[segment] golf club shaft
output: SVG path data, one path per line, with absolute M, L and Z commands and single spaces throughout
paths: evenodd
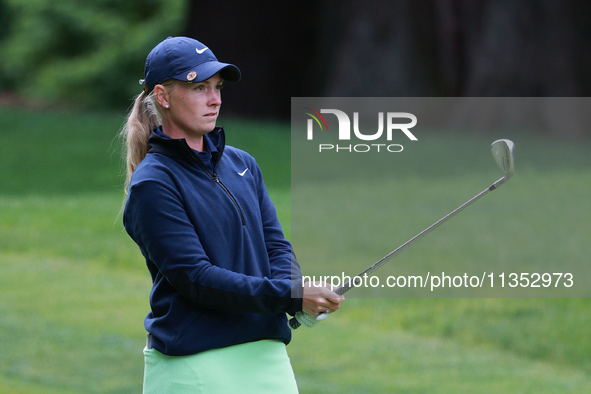
M 490 186 L 424 230 L 379 260 L 364 271 L 342 286 L 333 291 L 339 295 L 341 295 L 351 289 L 352 281 L 354 286 L 356 278 L 364 279 L 363 276 L 373 272 L 378 269 L 387 262 L 430 232 L 444 222 L 489 192 L 494 190 L 509 179 L 515 173 L 514 158 L 514 144 L 511 140 L 503 139 L 495 140 L 491 145 L 491 150 L 494 158 L 498 165 L 504 173 L 503 177 L 499 179 Z M 303 319 L 298 314 L 304 314 L 304 317 L 308 318 L 305 312 L 301 311 L 296 313 L 295 317 L 289 320 L 289 324 L 292 329 L 297 329 L 301 324 L 298 318 Z M 329 315 L 328 313 L 321 313 L 315 320 L 325 320 Z
M 382 258 L 348 282 L 334 291 L 337 294 L 342 295 L 352 288 L 352 283 L 356 278 L 360 278 L 375 271 L 391 259 L 413 244 L 453 216 L 489 192 L 495 189 L 506 180 L 504 176 L 490 186 L 436 222 L 431 225 L 403 244 Z
M 342 295 L 352 288 L 352 281 L 353 281 L 357 278 L 361 278 L 365 275 L 374 272 L 391 259 L 403 251 L 453 216 L 489 192 L 494 190 L 506 181 L 508 177 L 504 176 L 503 177 L 494 182 L 493 184 L 454 210 L 434 223 L 382 258 L 342 286 L 333 291 L 338 295 Z M 296 329 L 301 325 L 295 317 L 289 320 L 289 324 L 292 329 Z M 317 317 L 317 320 L 323 320 L 325 319 L 330 315 L 323 313 Z

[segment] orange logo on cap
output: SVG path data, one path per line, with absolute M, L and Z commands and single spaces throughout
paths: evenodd
M 198 74 L 194 71 L 192 71 L 186 76 L 188 77 L 186 77 L 188 81 L 191 81 L 195 79 L 197 75 Z

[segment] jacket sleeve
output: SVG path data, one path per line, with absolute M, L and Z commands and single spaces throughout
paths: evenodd
M 263 180 L 262 173 L 259 167 L 255 164 L 253 173 L 257 181 L 258 194 L 266 248 L 271 267 L 272 279 L 290 279 L 292 287 L 292 297 L 301 298 L 303 292 L 301 271 L 290 242 L 286 240 L 279 221 L 277 217 L 276 210 L 269 196 Z
M 164 277 L 174 288 L 194 305 L 200 308 L 266 314 L 273 314 L 286 312 L 291 314 L 301 309 L 301 299 L 293 298 L 291 294 L 291 280 L 287 278 L 261 278 L 244 275 L 212 265 L 205 253 L 195 229 L 189 220 L 177 191 L 162 182 L 149 180 L 133 185 L 130 190 L 123 219 L 126 230 L 138 245 L 145 257 L 153 263 Z

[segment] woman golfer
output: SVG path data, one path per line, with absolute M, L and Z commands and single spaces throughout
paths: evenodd
M 286 350 L 291 337 L 286 315 L 302 311 L 314 316 L 327 311 L 334 312 L 344 298 L 324 287 L 302 286 L 300 273 L 289 242 L 285 239 L 257 163 L 248 153 L 225 144 L 224 129 L 215 126 L 221 104 L 220 90 L 225 81 L 238 81 L 241 73 L 236 66 L 218 62 L 211 49 L 198 41 L 185 37 L 169 37 L 154 48 L 146 58 L 142 93 L 138 95 L 121 132 L 126 142 L 127 176 L 126 188 L 128 192 L 123 218 L 125 228 L 145 258 L 153 283 L 150 299 L 151 310 L 145 319 L 148 341 L 145 350 L 144 393 L 297 393 L 297 387 Z

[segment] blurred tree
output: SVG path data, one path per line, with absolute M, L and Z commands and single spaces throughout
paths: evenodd
M 226 0 L 218 2 L 198 0 L 191 0 L 186 34 L 203 42 L 212 48 L 219 60 L 236 64 L 242 71 L 242 80 L 238 84 L 230 86 L 224 93 L 225 113 L 232 112 L 247 116 L 290 118 L 290 98 L 294 96 L 319 94 L 322 84 L 319 79 L 322 68 L 317 62 L 324 59 L 319 51 L 320 47 L 323 2 L 308 0 L 300 0 L 297 4 L 267 0 L 248 2 L 237 0 Z
M 214 3 L 201 0 L 191 0 L 187 34 L 214 46 L 219 57 L 236 63 L 243 69 L 243 81 L 231 89 L 238 99 L 230 106 L 241 114 L 261 114 L 288 117 L 288 98 L 294 96 L 587 96 L 591 90 L 591 53 L 588 49 L 591 32 L 591 4 L 574 0 L 427 0 L 307 1 L 292 3 L 264 1 L 253 3 L 230 0 Z M 573 129 L 570 134 L 580 133 Z
M 365 96 L 369 85 L 374 95 L 415 96 L 441 95 L 448 96 L 587 96 L 591 90 L 589 67 L 591 63 L 589 48 L 591 8 L 589 3 L 572 0 L 559 1 L 549 0 L 518 1 L 512 0 L 399 0 L 395 2 L 384 0 L 371 0 L 364 2 L 345 0 L 339 6 L 346 8 L 348 22 L 338 42 L 337 63 L 325 91 L 327 95 Z
M 4 0 L 0 0 L 0 43 L 2 43 L 8 33 L 12 19 L 13 19 L 10 10 L 10 8 L 6 5 Z M 0 87 L 2 87 L 6 90 L 7 89 L 11 89 L 14 87 L 10 85 L 10 79 L 8 78 L 0 72 Z
M 348 0 L 340 2 L 338 6 L 341 11 L 346 13 L 346 23 L 339 26 L 342 32 L 333 44 L 336 48 L 336 54 L 330 75 L 325 86 L 325 95 L 330 96 L 425 96 L 436 95 L 441 92 L 441 79 L 438 72 L 437 29 L 437 17 L 433 1 L 418 0 L 371 0 L 363 2 Z
M 94 107 L 127 107 L 131 97 L 139 92 L 137 81 L 142 75 L 145 55 L 157 42 L 170 35 L 185 34 L 211 45 L 219 59 L 237 64 L 243 72 L 243 80 L 224 93 L 225 108 L 239 115 L 289 118 L 289 97 L 298 96 L 588 96 L 591 89 L 591 52 L 588 47 L 591 35 L 591 3 L 571 0 L 367 0 L 362 2 L 351 0 L 300 1 L 296 3 L 265 0 L 254 2 L 228 0 L 215 2 L 200 0 L 96 0 L 91 2 L 79 0 L 0 0 L 0 90 L 12 89 L 23 95 L 61 100 Z M 582 132 L 573 129 L 567 132 L 574 135 Z
M 591 54 L 589 50 L 591 34 L 591 3 L 572 0 L 396 0 L 369 0 L 364 2 L 346 0 L 338 3 L 330 2 L 329 12 L 344 12 L 342 19 L 347 22 L 338 27 L 341 31 L 333 45 L 337 47 L 332 68 L 323 91 L 323 96 L 409 96 L 534 97 L 589 96 L 591 92 Z M 590 134 L 581 121 L 574 121 L 571 127 L 553 127 L 562 123 L 560 117 L 583 119 L 588 111 L 582 106 L 549 111 L 549 107 L 532 108 L 517 115 L 524 121 L 544 114 L 552 133 L 574 137 Z M 487 119 L 515 117 L 514 110 L 510 108 L 474 108 L 470 111 L 473 118 Z
M 440 42 L 439 57 L 442 63 L 441 76 L 445 82 L 441 95 L 458 95 L 472 97 L 575 97 L 589 96 L 591 92 L 589 39 L 591 35 L 591 3 L 571 0 L 560 1 L 548 0 L 518 1 L 512 0 L 437 0 Z M 580 101 L 569 100 L 566 106 L 550 100 L 538 100 L 536 106 L 521 108 L 519 112 L 509 106 L 472 107 L 464 111 L 470 119 L 480 122 L 484 119 L 510 118 L 520 123 L 532 125 L 534 119 L 543 121 L 536 127 L 543 131 L 562 136 L 577 137 L 590 134 L 585 125 L 588 121 L 588 111 Z M 455 63 L 451 58 L 460 60 Z
M 586 2 L 545 0 L 527 1 L 501 0 L 460 1 L 456 0 L 439 0 L 443 4 L 448 3 L 455 7 L 455 15 L 460 25 L 459 34 L 463 35 L 463 48 L 466 73 L 463 92 L 467 96 L 587 96 L 591 88 L 580 65 L 584 64 L 589 65 L 589 13 L 590 7 Z
M 182 0 L 96 0 L 92 1 L 72 0 L 66 1 L 44 0 L 4 0 L 0 3 L 3 21 L 5 11 L 11 14 L 7 32 L 0 31 L 0 74 L 1 90 L 12 89 L 25 96 L 73 103 L 77 105 L 96 108 L 125 108 L 130 104 L 132 96 L 140 92 L 138 81 L 143 76 L 143 65 L 147 53 L 156 43 L 170 35 L 175 35 L 183 30 L 186 1 Z

